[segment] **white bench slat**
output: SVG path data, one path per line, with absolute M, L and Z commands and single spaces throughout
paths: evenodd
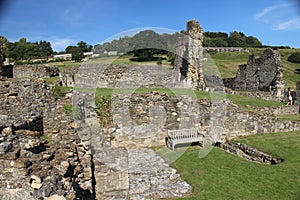
M 203 139 L 202 135 L 199 135 L 198 130 L 197 128 L 193 128 L 191 129 L 172 130 L 168 130 L 167 133 L 168 137 L 167 138 L 167 144 L 172 151 L 174 151 L 174 148 L 176 144 L 183 144 L 195 142 L 201 142 Z

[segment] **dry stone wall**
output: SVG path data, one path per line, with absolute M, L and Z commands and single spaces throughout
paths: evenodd
M 300 120 L 296 121 L 280 121 L 276 115 L 280 112 L 291 113 L 293 108 L 292 107 L 284 109 L 280 107 L 261 109 L 260 112 L 254 112 L 243 110 L 228 100 L 212 101 L 204 99 L 196 101 L 189 97 L 183 96 L 172 96 L 154 92 L 146 94 L 135 94 L 131 96 L 122 96 L 116 97 L 115 104 L 119 105 L 113 113 L 115 122 L 114 137 L 112 144 L 116 146 L 135 147 L 144 147 L 164 145 L 166 134 L 168 129 L 178 129 L 198 127 L 200 131 L 207 135 L 215 137 L 217 142 L 243 135 L 250 135 L 274 132 L 286 132 L 300 130 Z
M 175 81 L 175 71 L 160 65 L 137 65 L 115 64 L 92 64 L 86 63 L 78 67 L 74 67 L 63 70 L 60 73 L 60 80 L 63 86 L 75 87 L 104 88 L 128 88 L 151 87 L 176 87 L 179 83 Z
M 0 114 L 1 119 L 0 128 L 0 159 L 2 163 L 0 173 L 1 197 L 9 199 L 20 199 L 20 193 L 33 199 L 55 196 L 62 199 L 94 199 L 92 165 L 92 157 L 90 152 L 82 143 L 77 133 L 76 126 L 71 117 L 64 114 L 62 107 L 63 103 L 59 100 L 55 100 L 52 96 L 52 92 L 48 90 L 45 84 L 28 80 L 0 80 L 1 88 L 0 97 L 1 101 Z
M 264 91 L 274 91 L 276 97 L 283 97 L 284 95 L 283 67 L 280 60 L 280 55 L 277 51 L 270 49 L 266 49 L 261 57 L 257 57 L 253 55 L 249 57 L 247 64 L 240 65 L 237 73 L 235 79 L 230 79 L 224 80 L 225 86 L 231 88 L 235 90 L 250 91 L 255 91 L 259 90 Z
M 35 65 L 14 65 L 12 71 L 13 69 L 13 78 L 47 78 L 60 75 L 59 74 L 59 70 L 58 67 L 51 66 Z
M 255 162 L 266 164 L 278 164 L 282 162 L 282 159 L 278 158 L 275 157 L 269 154 L 262 152 L 257 149 L 248 146 L 248 145 L 240 143 L 235 143 L 237 142 L 229 141 L 231 142 L 219 143 L 216 145 L 226 151 L 236 155 L 243 158 L 244 159 Z

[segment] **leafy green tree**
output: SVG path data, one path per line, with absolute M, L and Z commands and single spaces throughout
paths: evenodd
M 247 47 L 261 47 L 262 45 L 262 44 L 257 38 L 252 36 L 248 36 L 247 38 L 246 36 L 246 43 Z
M 46 41 L 40 41 L 38 44 L 39 49 L 40 53 L 40 54 L 42 57 L 51 56 L 53 54 L 53 50 L 51 46 L 51 43 Z
M 72 60 L 77 61 L 75 62 L 80 62 L 84 57 L 84 55 L 82 49 L 78 48 L 80 47 L 74 47 L 76 48 L 72 48 L 72 53 L 71 51 L 72 56 Z
M 231 32 L 229 37 L 228 40 L 228 46 L 235 47 L 242 47 L 246 46 L 246 38 L 244 33 L 235 31 L 233 32 Z
M 296 53 L 292 53 L 287 59 L 287 61 L 294 63 L 300 63 L 300 52 L 294 52 Z
M 84 52 L 88 52 L 92 51 L 93 46 L 92 45 L 88 45 L 86 42 L 82 41 L 81 41 L 77 43 L 77 47 L 78 47 Z
M 65 50 L 66 53 L 72 53 L 74 49 L 78 48 L 75 46 L 67 46 Z

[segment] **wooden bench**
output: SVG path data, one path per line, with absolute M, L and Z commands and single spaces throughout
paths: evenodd
M 174 151 L 175 145 L 178 144 L 189 144 L 195 142 L 202 142 L 203 140 L 203 134 L 199 133 L 197 128 L 194 128 L 190 129 L 172 130 L 168 130 L 166 140 L 166 145 L 173 151 Z

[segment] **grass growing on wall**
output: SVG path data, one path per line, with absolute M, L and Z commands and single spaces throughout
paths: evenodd
M 96 91 L 96 97 L 101 96 L 106 96 L 114 94 L 112 93 L 119 94 L 117 93 L 124 94 L 132 94 L 133 92 L 141 94 L 146 93 L 150 93 L 148 92 L 155 91 L 161 93 L 165 93 L 171 96 L 175 96 L 186 95 L 192 97 L 190 98 L 205 99 L 209 99 L 213 98 L 214 99 L 219 98 L 223 99 L 226 98 L 230 100 L 234 103 L 242 107 L 242 108 L 246 108 L 247 106 L 258 107 L 279 106 L 283 105 L 283 103 L 274 101 L 269 101 L 257 98 L 244 96 L 240 96 L 236 95 L 212 93 L 201 91 L 197 91 L 189 89 L 178 88 L 174 89 L 164 88 L 139 88 L 135 90 L 134 89 L 126 88 L 119 89 L 105 88 L 97 88 Z
M 281 199 L 300 199 L 300 193 L 300 132 L 293 132 L 291 133 L 276 133 L 259 135 L 240 138 L 239 141 L 245 143 L 250 146 L 272 154 L 284 159 L 284 162 L 278 165 L 268 165 L 251 162 L 226 152 L 218 148 L 214 148 L 204 159 L 198 159 L 199 147 L 192 147 L 187 150 L 184 155 L 172 164 L 178 171 L 184 180 L 193 186 L 193 196 L 186 198 L 179 198 L 184 200 L 205 199 L 247 199 L 251 200 L 262 199 L 266 200 Z

